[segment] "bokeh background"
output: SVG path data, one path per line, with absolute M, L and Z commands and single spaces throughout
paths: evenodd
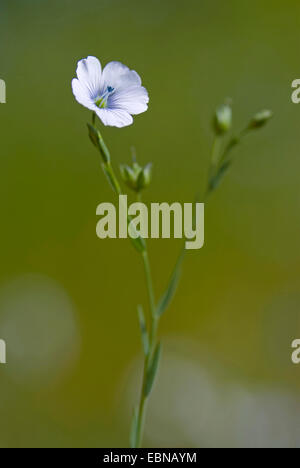
M 131 412 L 140 388 L 141 349 L 135 305 L 147 302 L 141 259 L 127 240 L 98 240 L 95 234 L 97 204 L 115 200 L 102 174 L 97 153 L 88 140 L 86 126 L 91 114 L 75 102 L 70 87 L 78 59 L 95 54 L 103 63 L 117 59 L 138 71 L 150 95 L 149 112 L 136 117 L 133 125 L 125 129 L 104 128 L 102 133 L 112 153 L 114 166 L 130 161 L 130 147 L 134 144 L 140 163 L 154 163 L 154 181 L 145 195 L 146 201 L 192 201 L 196 190 L 204 188 L 212 140 L 211 117 L 214 110 L 227 96 L 233 99 L 234 127 L 238 132 L 255 112 L 267 106 L 276 114 L 268 126 L 248 137 L 235 152 L 235 167 L 206 206 L 206 241 L 203 250 L 188 253 L 182 280 L 175 299 L 162 321 L 163 360 L 147 419 L 145 447 L 299 447 L 300 367 L 291 363 L 291 341 L 300 337 L 300 264 L 299 233 L 300 107 L 291 103 L 291 81 L 299 77 L 300 5 L 298 1 L 180 0 L 0 0 L 1 76 L 7 83 L 7 103 L 0 106 L 1 134 L 1 232 L 0 337 L 7 342 L 7 365 L 0 365 L 0 447 L 127 447 Z M 177 240 L 154 240 L 149 243 L 157 296 L 163 291 L 181 243 Z

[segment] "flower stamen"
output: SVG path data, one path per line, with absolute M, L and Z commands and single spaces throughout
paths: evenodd
M 106 108 L 107 106 L 107 101 L 109 96 L 114 92 L 114 88 L 110 86 L 107 86 L 107 88 L 105 92 L 99 97 L 96 99 L 95 104 L 100 108 Z

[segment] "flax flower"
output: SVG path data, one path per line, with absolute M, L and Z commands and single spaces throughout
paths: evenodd
M 102 69 L 100 62 L 96 57 L 90 56 L 79 61 L 77 67 L 77 78 L 72 79 L 72 87 L 73 93 L 77 101 L 87 108 L 95 112 L 104 125 L 119 127 L 127 126 L 133 123 L 132 116 L 147 111 L 149 98 L 147 90 L 141 85 L 141 78 L 136 72 L 119 62 L 113 61 L 109 63 Z

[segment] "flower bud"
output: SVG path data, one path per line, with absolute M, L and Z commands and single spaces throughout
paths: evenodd
M 254 115 L 253 119 L 250 121 L 249 125 L 249 129 L 255 129 L 260 128 L 263 126 L 272 118 L 273 114 L 270 110 L 263 110 Z
M 138 186 L 139 190 L 141 190 L 149 186 L 151 181 L 152 175 L 152 163 L 150 163 L 146 165 L 141 171 L 138 178 Z
M 120 168 L 121 175 L 123 180 L 128 187 L 136 192 L 139 192 L 145 188 L 150 184 L 151 180 L 152 168 L 152 164 L 150 163 L 143 168 L 134 160 L 132 167 L 125 165 L 121 165 Z
M 137 176 L 135 171 L 130 166 L 126 165 L 121 165 L 120 168 L 121 176 L 126 185 L 132 189 L 133 190 L 137 189 L 136 188 L 136 182 Z
M 221 135 L 229 131 L 231 127 L 232 123 L 232 111 L 231 106 L 227 103 L 218 107 L 215 113 L 213 122 L 215 131 L 218 135 Z

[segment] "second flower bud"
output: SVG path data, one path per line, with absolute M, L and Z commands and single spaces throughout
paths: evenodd
M 129 188 L 138 193 L 145 188 L 148 187 L 151 181 L 152 173 L 152 163 L 147 164 L 145 167 L 141 167 L 135 160 L 131 166 L 125 164 L 120 166 L 120 170 L 122 178 L 125 183 Z

